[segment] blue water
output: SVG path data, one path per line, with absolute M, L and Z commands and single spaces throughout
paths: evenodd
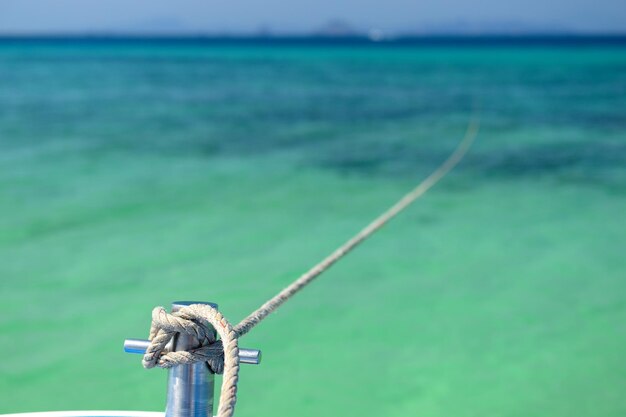
M 123 338 L 147 336 L 151 308 L 180 298 L 214 301 L 233 323 L 239 320 L 350 236 L 445 159 L 461 137 L 472 114 L 480 115 L 480 138 L 459 168 L 412 208 L 243 339 L 241 345 L 264 350 L 264 364 L 242 369 L 238 415 L 357 416 L 623 416 L 626 412 L 626 280 L 626 221 L 626 42 L 618 38 L 435 39 L 373 44 L 357 39 L 336 43 L 330 41 L 62 39 L 0 40 L 0 289 L 5 297 L 0 307 L 0 412 L 82 409 L 163 410 L 166 372 L 142 370 L 138 356 L 121 353 Z

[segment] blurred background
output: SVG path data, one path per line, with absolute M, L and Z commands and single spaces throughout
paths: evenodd
M 242 368 L 237 416 L 622 416 L 626 414 L 626 220 L 626 7 L 622 1 L 448 0 L 443 2 L 373 1 L 264 2 L 0 0 L 0 294 L 0 412 L 93 409 L 164 410 L 166 371 L 142 369 L 139 357 L 121 352 L 125 337 L 147 337 L 152 307 L 181 299 L 213 301 L 234 324 L 353 234 L 441 163 L 457 144 L 476 110 L 482 126 L 477 142 L 460 166 L 418 203 L 246 336 L 240 344 L 264 350 L 263 364 Z

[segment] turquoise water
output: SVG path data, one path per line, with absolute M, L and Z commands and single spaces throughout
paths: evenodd
M 380 47 L 359 45 L 273 45 L 167 42 L 6 42 L 0 43 L 0 310 L 0 412 L 82 409 L 163 410 L 166 372 L 142 369 L 139 357 L 121 352 L 123 338 L 147 336 L 151 308 L 182 298 L 215 301 L 230 320 L 236 322 L 324 256 L 438 165 L 461 138 L 474 108 L 480 108 L 481 132 L 475 146 L 459 168 L 413 207 L 242 340 L 241 345 L 264 350 L 264 364 L 242 368 L 238 416 L 623 416 L 626 412 L 626 220 L 626 46 L 493 45 Z

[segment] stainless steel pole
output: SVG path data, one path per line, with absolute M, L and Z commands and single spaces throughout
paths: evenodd
M 214 391 L 214 375 L 209 369 L 205 362 L 186 365 L 173 366 L 169 371 L 167 397 L 167 404 L 165 417 L 213 417 Z M 172 349 L 175 351 L 192 349 L 200 346 L 200 342 L 194 336 L 180 334 L 174 339 Z M 208 304 L 217 309 L 217 305 L 213 303 L 181 301 L 172 303 L 172 312 L 176 312 L 183 307 L 193 304 Z

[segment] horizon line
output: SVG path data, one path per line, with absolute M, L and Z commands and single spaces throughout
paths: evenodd
M 32 32 L 0 32 L 0 39 L 103 39 L 219 39 L 245 40 L 250 39 L 285 40 L 309 39 L 390 41 L 420 39 L 447 38 L 451 39 L 476 38 L 597 38 L 626 38 L 626 31 L 595 31 L 591 32 L 567 30 L 563 31 L 495 31 L 491 32 L 439 31 L 412 32 L 392 34 L 383 34 L 362 32 L 334 34 L 320 33 L 260 33 L 238 32 L 187 32 L 175 33 L 167 31 L 148 31 L 144 32 L 124 31 L 84 31 L 50 32 L 46 31 Z

